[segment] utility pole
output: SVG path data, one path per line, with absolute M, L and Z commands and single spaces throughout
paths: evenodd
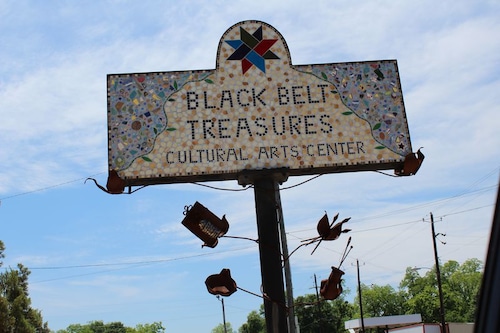
M 364 321 L 362 303 L 362 295 L 360 277 L 359 265 L 359 261 L 357 258 L 356 262 L 357 264 L 357 268 L 358 286 L 359 299 L 360 313 L 361 319 L 362 333 L 365 333 Z
M 430 213 L 431 225 L 432 237 L 433 241 L 434 253 L 436 269 L 436 273 L 438 288 L 439 297 L 440 305 L 441 330 L 442 333 L 446 333 L 446 327 L 445 314 L 443 296 L 440 271 L 438 255 L 437 251 L 436 238 L 435 230 L 434 225 L 434 220 L 432 212 Z
M 319 320 L 318 319 L 319 325 L 319 333 L 322 333 L 323 331 L 323 314 L 322 314 L 320 301 L 318 289 L 316 274 L 314 274 L 314 278 L 316 294 L 317 303 Z
M 226 323 L 225 312 L 224 299 L 219 297 L 219 295 L 217 295 L 217 298 L 221 300 L 222 304 L 223 323 L 224 331 L 226 333 L 227 333 L 227 328 Z

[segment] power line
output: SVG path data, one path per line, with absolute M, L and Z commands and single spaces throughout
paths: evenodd
M 196 254 L 196 255 L 150 260 L 146 260 L 127 262 L 104 263 L 92 264 L 58 266 L 50 266 L 30 267 L 29 270 L 56 270 L 80 268 L 106 267 L 115 266 L 123 266 L 144 265 L 169 262 L 194 258 L 208 256 L 249 249 L 250 247 L 243 247 L 245 248 L 234 249 L 212 253 Z M 398 227 L 410 224 L 414 224 L 422 220 L 413 220 L 410 221 L 372 228 L 352 231 L 354 233 L 364 232 L 383 229 Z M 439 218 L 466 213 L 472 211 L 492 206 L 494 204 L 490 204 L 456 212 L 439 216 Z M 295 231 L 287 232 L 287 234 L 296 238 L 302 239 L 292 234 L 296 233 L 313 230 L 311 229 L 304 229 Z M 438 224 L 440 221 L 436 221 Z
M 441 202 L 445 201 L 449 201 L 468 195 L 484 192 L 490 191 L 494 189 L 498 188 L 498 184 L 479 189 L 474 191 L 461 193 L 462 194 L 455 195 L 448 197 L 439 199 L 429 202 L 396 210 L 384 213 L 377 215 L 360 218 L 356 219 L 356 223 L 363 221 L 377 219 L 406 212 L 434 205 Z
M 423 221 L 420 219 L 416 220 L 413 220 L 394 224 L 383 226 L 371 228 L 358 230 L 352 230 L 351 233 L 357 233 L 383 229 L 398 227 L 410 224 L 414 224 Z M 453 215 L 457 215 L 484 208 L 493 206 L 495 204 L 486 205 L 473 208 L 453 213 L 445 214 L 440 216 L 436 216 L 436 218 L 442 218 Z M 314 230 L 314 228 L 309 228 L 307 229 L 294 230 L 287 232 L 287 234 L 300 240 L 304 238 L 293 235 L 297 233 L 308 232 Z M 435 223 L 439 223 L 443 221 L 435 221 Z
M 34 193 L 44 191 L 69 184 L 86 180 L 86 179 L 95 177 L 96 176 L 107 173 L 108 172 L 100 172 L 86 177 L 76 179 L 53 185 L 48 186 L 41 188 L 29 191 L 19 193 L 12 195 L 6 197 L 0 198 L 0 205 L 3 200 L 10 199 L 16 197 Z M 254 187 L 252 186 L 248 186 L 241 189 L 233 189 L 227 188 L 217 187 L 196 182 L 190 184 L 192 184 L 209 188 L 216 190 L 225 191 L 244 191 Z M 324 175 L 325 174 L 319 174 L 297 184 L 286 187 L 281 188 L 280 190 L 286 190 L 294 188 L 302 185 Z M 497 172 L 498 168 L 495 168 L 487 174 L 468 187 L 471 188 L 478 184 L 482 182 L 496 172 Z M 464 192 L 448 198 L 441 199 L 433 203 L 445 200 L 449 200 L 458 197 L 468 194 L 477 192 L 476 191 L 468 192 Z M 498 185 L 494 185 L 487 188 L 479 189 L 478 191 L 490 189 L 494 187 L 498 187 Z M 420 207 L 424 207 L 429 204 L 424 204 L 420 206 L 414 206 L 413 210 Z M 366 218 L 364 219 L 372 219 L 380 217 L 375 215 L 374 217 Z
M 120 266 L 148 265 L 151 264 L 162 263 L 176 261 L 190 259 L 199 257 L 212 256 L 220 254 L 224 254 L 229 252 L 240 251 L 248 249 L 254 247 L 246 247 L 233 249 L 225 251 L 214 252 L 185 256 L 170 258 L 151 260 L 146 260 L 126 262 L 107 263 L 91 264 L 74 265 L 60 266 L 47 266 L 33 267 L 29 267 L 30 270 L 60 270 L 64 269 L 85 268 L 101 267 Z
M 472 211 L 478 210 L 483 208 L 490 207 L 495 205 L 493 202 L 492 204 L 476 207 L 465 210 L 460 211 L 452 213 L 445 214 L 438 216 L 435 217 L 437 218 L 442 218 L 454 215 L 456 215 Z M 435 221 L 437 223 L 441 221 Z

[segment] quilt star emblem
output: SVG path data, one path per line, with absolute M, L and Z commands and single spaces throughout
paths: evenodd
M 235 51 L 226 60 L 232 60 L 241 61 L 242 73 L 244 74 L 253 66 L 255 66 L 265 73 L 266 72 L 265 65 L 265 59 L 281 59 L 269 49 L 276 43 L 277 39 L 263 39 L 262 25 L 252 35 L 242 27 L 240 27 L 240 40 L 226 40 L 225 42 L 231 46 Z

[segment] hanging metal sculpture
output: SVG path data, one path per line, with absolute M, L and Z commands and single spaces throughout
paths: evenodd
M 346 258 L 353 247 L 349 246 L 351 242 L 351 237 L 349 237 L 347 244 L 338 267 L 331 267 L 332 270 L 328 278 L 321 281 L 320 288 L 320 293 L 323 298 L 327 300 L 333 300 L 339 297 L 343 291 L 342 284 L 342 277 L 344 273 L 340 268 Z
M 421 148 L 415 153 L 410 153 L 405 156 L 405 159 L 402 168 L 396 169 L 395 170 L 395 174 L 398 176 L 408 176 L 415 175 L 419 169 L 425 157 L 423 153 L 421 152 Z
M 343 290 L 341 285 L 342 281 L 341 277 L 345 274 L 343 271 L 337 268 L 332 266 L 332 271 L 327 279 L 321 281 L 320 289 L 320 293 L 323 298 L 327 300 L 333 300 L 339 297 Z
M 211 275 L 205 280 L 205 284 L 207 288 L 208 292 L 214 295 L 229 296 L 234 293 L 237 289 L 236 282 L 232 279 L 229 268 L 223 268 L 219 274 L 215 274 Z
M 202 246 L 207 246 L 213 248 L 218 244 L 218 238 L 219 238 L 226 234 L 229 228 L 229 224 L 224 215 L 221 219 L 219 218 L 204 206 L 197 201 L 193 206 L 185 206 L 185 210 L 184 213 L 185 217 L 182 222 L 183 225 L 204 242 Z
M 84 183 L 88 180 L 90 180 L 94 181 L 94 182 L 98 188 L 107 193 L 112 194 L 121 194 L 124 192 L 125 186 L 125 180 L 121 179 L 117 172 L 114 170 L 110 170 L 108 174 L 108 179 L 106 185 L 106 187 L 104 187 L 97 182 L 96 179 L 92 178 L 87 178 Z

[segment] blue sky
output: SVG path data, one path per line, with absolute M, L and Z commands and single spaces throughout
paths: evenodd
M 110 196 L 84 180 L 90 176 L 105 184 L 107 175 L 107 135 L 106 74 L 119 73 L 214 69 L 218 42 L 225 31 L 235 23 L 253 18 L 270 24 L 285 37 L 294 65 L 355 61 L 397 59 L 413 149 L 422 147 L 427 159 L 415 177 L 396 178 L 373 172 L 342 173 L 312 177 L 292 177 L 280 187 L 289 249 L 294 249 L 302 239 L 316 236 L 316 223 L 326 211 L 331 217 L 339 212 L 341 218 L 349 217 L 353 249 L 343 266 L 349 299 L 354 297 L 357 280 L 355 262 L 359 259 L 362 283 L 397 286 L 407 267 L 430 267 L 434 264 L 429 214 L 434 213 L 437 232 L 446 234 L 437 245 L 441 261 L 485 258 L 498 182 L 500 162 L 499 107 L 497 99 L 500 88 L 500 2 L 492 1 L 296 1 L 218 1 L 115 1 L 3 1 L 0 5 L 0 238 L 7 247 L 3 270 L 20 262 L 31 269 L 30 294 L 33 303 L 53 330 L 94 320 L 120 321 L 129 326 L 161 320 L 169 332 L 208 332 L 222 321 L 221 303 L 205 290 L 204 279 L 228 267 L 240 287 L 258 294 L 261 284 L 258 249 L 254 242 L 235 239 L 222 239 L 216 248 L 201 248 L 201 242 L 181 225 L 183 207 L 199 201 L 219 216 L 225 214 L 230 224 L 228 235 L 257 238 L 253 189 L 242 191 L 235 181 L 204 183 L 219 189 L 190 184 L 149 186 L 131 195 Z M 308 247 L 297 251 L 291 258 L 294 297 L 314 292 L 314 277 L 327 278 L 331 266 L 338 264 L 347 238 L 332 242 L 323 242 L 312 257 Z M 225 299 L 227 320 L 237 329 L 262 302 L 260 298 L 240 291 Z

